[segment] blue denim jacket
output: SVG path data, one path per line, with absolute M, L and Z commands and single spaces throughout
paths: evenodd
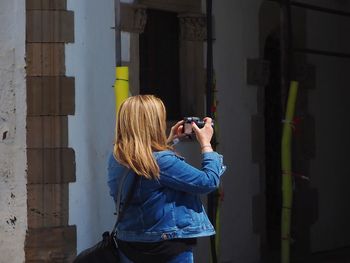
M 151 180 L 144 177 L 140 177 L 134 190 L 132 197 L 124 214 L 117 227 L 117 238 L 124 241 L 147 242 L 155 242 L 168 239 L 179 238 L 190 238 L 214 235 L 215 231 L 207 216 L 199 196 L 201 194 L 206 194 L 218 188 L 220 177 L 224 172 L 226 168 L 223 164 L 223 157 L 215 152 L 202 153 L 202 168 L 200 170 L 186 163 L 183 158 L 178 156 L 172 151 L 153 152 L 160 169 L 160 178 Z M 109 159 L 108 168 L 108 184 L 112 197 L 116 200 L 118 184 L 126 168 L 117 162 L 112 154 Z M 122 190 L 122 204 L 125 199 L 128 191 L 137 175 L 133 171 L 129 171 L 125 186 Z

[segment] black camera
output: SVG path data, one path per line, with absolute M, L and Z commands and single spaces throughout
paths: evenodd
M 205 124 L 205 122 L 199 118 L 197 117 L 184 117 L 184 125 L 183 132 L 186 134 L 192 134 L 193 132 L 191 123 L 194 122 L 199 128 L 203 128 Z M 212 119 L 212 123 L 211 124 L 213 128 L 214 126 L 214 122 Z

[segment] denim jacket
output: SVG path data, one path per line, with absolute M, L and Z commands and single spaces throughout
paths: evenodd
M 202 168 L 200 170 L 186 163 L 183 158 L 178 156 L 172 151 L 166 151 L 154 152 L 154 156 L 160 168 L 160 179 L 147 179 L 144 177 L 139 177 L 131 198 L 122 218 L 118 224 L 117 229 L 117 238 L 121 240 L 133 242 L 156 242 L 168 239 L 179 238 L 190 238 L 214 235 L 215 231 L 207 216 L 199 196 L 201 194 L 206 194 L 218 188 L 220 177 L 224 172 L 226 168 L 223 164 L 223 157 L 215 152 L 207 152 L 202 154 Z M 109 159 L 108 168 L 108 184 L 112 197 L 116 200 L 118 184 L 126 168 L 117 162 L 112 154 Z M 125 186 L 122 190 L 122 198 L 121 205 L 125 200 L 128 191 L 137 175 L 131 169 L 127 176 Z

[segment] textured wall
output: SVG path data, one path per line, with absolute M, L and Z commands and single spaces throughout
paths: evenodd
M 350 60 L 332 57 L 309 55 L 307 60 L 316 67 L 316 86 L 309 94 L 310 104 L 310 113 L 315 117 L 315 131 L 316 153 L 310 167 L 311 185 L 318 190 L 319 201 L 318 206 L 318 220 L 311 228 L 311 251 L 324 251 L 350 246 L 350 214 L 348 201 L 350 197 L 350 193 L 348 189 L 350 182 L 349 153 L 350 142 L 349 135 L 350 131 L 349 118 L 349 102 L 350 93 L 349 86 Z M 349 35 L 350 25 L 349 18 L 329 15 L 321 13 L 308 11 L 307 16 L 307 45 L 311 48 L 339 52 L 350 52 L 350 39 Z M 349 10 L 348 2 L 344 1 L 322 0 L 310 1 L 310 2 L 340 10 Z
M 26 106 L 25 99 L 25 62 L 24 58 L 25 46 L 25 0 L 14 0 L 12 1 L 0 1 L 0 238 L 0 262 L 3 263 L 11 262 L 15 263 L 20 262 L 24 262 L 24 243 L 27 225 L 26 200 L 26 156 L 25 125 Z
M 215 19 L 214 66 L 216 74 L 218 92 L 217 97 L 219 101 L 217 121 L 220 125 L 219 144 L 218 150 L 224 154 L 226 164 L 228 168 L 223 179 L 223 184 L 225 195 L 222 205 L 221 215 L 221 262 L 244 262 L 249 263 L 258 262 L 260 256 L 259 245 L 259 237 L 253 231 L 253 215 L 252 202 L 253 196 L 260 192 L 260 182 L 258 165 L 252 162 L 251 116 L 257 113 L 257 87 L 246 85 L 246 58 L 259 58 L 259 26 L 258 21 L 260 5 L 262 1 L 258 0 L 250 1 L 241 1 L 223 0 L 214 2 L 213 8 Z
M 95 243 L 99 239 L 102 232 L 112 228 L 114 221 L 114 205 L 109 195 L 106 180 L 107 158 L 112 148 L 115 119 L 114 91 L 113 86 L 115 77 L 115 45 L 114 31 L 110 28 L 114 26 L 114 0 L 104 1 L 103 5 L 99 1 L 91 0 L 70 0 L 67 9 L 75 11 L 75 43 L 66 45 L 66 59 L 67 75 L 75 76 L 76 84 L 76 109 L 75 116 L 69 116 L 69 146 L 75 148 L 76 158 L 76 183 L 71 183 L 69 189 L 69 223 L 77 226 L 77 252 Z M 123 59 L 128 56 L 128 47 L 123 52 Z M 127 36 L 123 34 L 124 45 L 128 43 Z

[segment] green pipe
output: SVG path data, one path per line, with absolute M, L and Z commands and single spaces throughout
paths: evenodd
M 291 148 L 292 134 L 292 124 L 294 116 L 297 95 L 298 89 L 298 82 L 294 81 L 291 81 L 290 86 L 285 117 L 283 127 L 281 147 L 281 151 L 282 183 L 282 203 L 281 226 L 281 263 L 290 263 L 290 234 L 291 226 L 292 204 L 293 198 L 292 175 L 292 152 Z
M 215 245 L 217 258 L 220 259 L 220 248 L 221 230 L 221 215 L 220 211 L 221 207 L 221 199 L 222 189 L 220 188 L 218 189 L 218 193 L 219 197 L 217 199 L 216 208 L 217 206 L 216 213 L 216 218 L 215 223 L 216 221 L 215 229 L 216 233 L 215 238 Z

